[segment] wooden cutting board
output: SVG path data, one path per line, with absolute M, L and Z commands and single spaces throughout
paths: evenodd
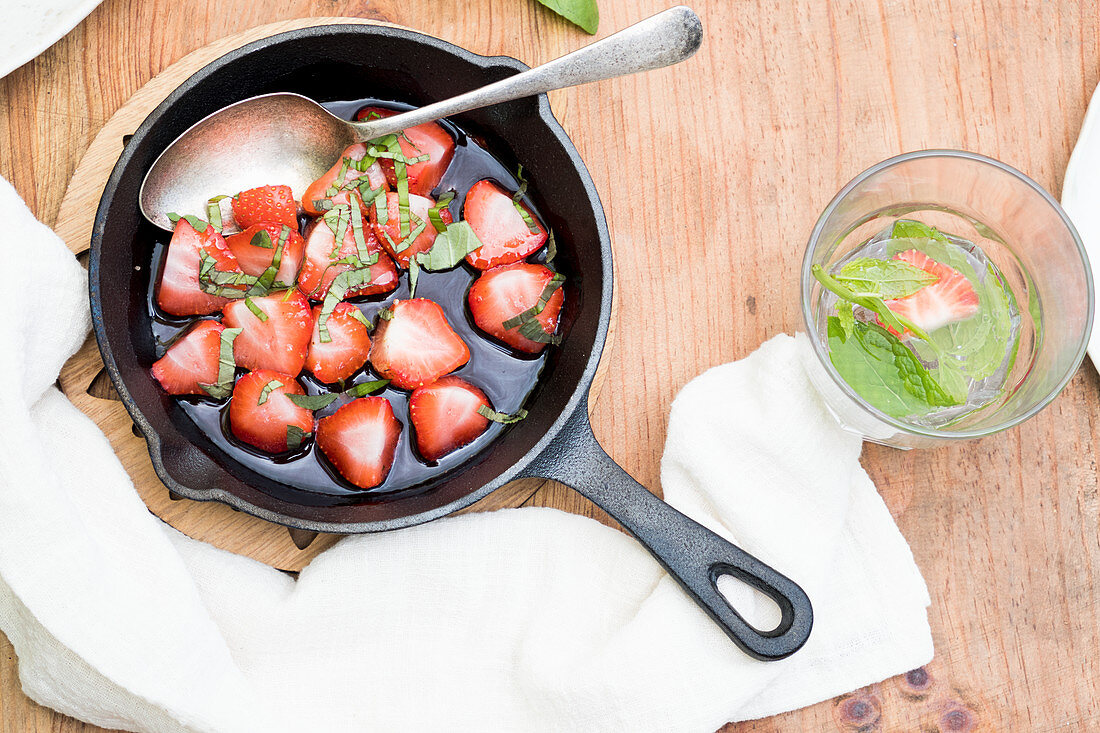
M 179 531 L 220 548 L 256 559 L 279 569 L 294 572 L 301 570 L 313 557 L 333 545 L 342 535 L 316 533 L 286 528 L 246 514 L 218 502 L 196 502 L 170 493 L 154 472 L 144 439 L 138 435 L 106 372 L 94 338 L 90 336 L 79 351 L 67 362 L 60 375 L 61 388 L 68 398 L 104 431 L 149 510 Z M 108 120 L 80 161 L 62 200 L 55 229 L 73 252 L 86 262 L 93 221 L 103 190 L 127 139 L 154 108 L 191 74 L 233 49 L 271 35 L 308 26 L 339 23 L 392 25 L 355 18 L 311 18 L 268 24 L 223 38 L 183 57 L 148 82 Z M 462 512 L 473 512 L 520 506 L 548 482 L 528 479 L 509 483 Z M 593 381 L 592 394 L 597 395 L 604 381 L 606 358 Z

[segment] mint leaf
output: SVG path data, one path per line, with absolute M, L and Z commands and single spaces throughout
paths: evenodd
M 846 263 L 834 276 L 837 281 L 862 294 L 876 295 L 884 299 L 894 299 L 908 297 L 926 286 L 937 282 L 938 278 L 933 274 L 902 260 L 892 259 L 859 258 Z
M 856 320 L 854 314 L 854 307 L 852 303 L 845 301 L 839 301 L 837 305 L 837 320 L 846 337 L 850 337 L 853 333 Z
M 1016 350 L 1018 335 L 1013 335 L 1013 314 L 1017 312 L 1017 304 L 1011 291 L 991 266 L 979 273 L 971 264 L 962 248 L 946 240 L 927 238 L 915 242 L 909 239 L 897 239 L 886 242 L 890 255 L 916 247 L 931 258 L 956 270 L 968 280 L 979 298 L 979 310 L 975 315 L 965 320 L 949 324 L 935 331 L 930 342 L 938 360 L 951 359 L 958 362 L 958 368 L 975 381 L 980 381 L 992 375 Z
M 821 265 L 815 264 L 812 268 L 812 273 L 822 286 L 834 293 L 841 299 L 861 306 L 878 314 L 885 324 L 901 333 L 908 329 L 912 334 L 931 344 L 931 339 L 925 331 L 909 320 L 892 312 L 878 296 L 855 293 L 827 273 Z
M 912 220 L 899 219 L 895 223 L 890 237 L 895 239 L 904 238 L 932 239 L 943 242 L 948 242 L 948 238 L 935 228 L 918 221 Z
M 851 335 L 847 336 L 837 317 L 829 317 L 827 324 L 830 359 L 843 379 L 870 404 L 887 414 L 898 418 L 926 412 L 936 407 L 955 405 L 961 402 L 946 392 L 911 351 L 895 337 L 877 324 L 855 323 Z
M 599 13 L 596 0 L 538 0 L 541 4 L 562 16 L 588 33 L 593 35 L 597 32 L 599 23 Z

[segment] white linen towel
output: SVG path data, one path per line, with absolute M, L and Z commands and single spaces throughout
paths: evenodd
M 1061 203 L 1077 229 L 1088 254 L 1093 276 L 1094 286 L 1100 288 L 1100 130 L 1100 86 L 1095 91 L 1088 107 L 1077 142 L 1067 165 L 1062 191 Z M 1095 318 L 1087 350 L 1095 369 L 1100 370 L 1100 326 Z
M 782 662 L 756 662 L 740 652 L 643 549 L 628 536 L 590 520 L 549 509 L 519 509 L 449 518 L 406 530 L 344 539 L 303 570 L 299 579 L 184 537 L 147 512 L 102 433 L 53 386 L 61 365 L 85 338 L 88 326 L 85 274 L 57 237 L 34 219 L 8 183 L 0 179 L 0 218 L 8 228 L 0 253 L 19 284 L 0 295 L 0 415 L 7 430 L 0 451 L 0 626 L 16 647 L 23 690 L 40 703 L 97 725 L 138 731 L 382 730 L 387 731 L 713 731 L 730 720 L 760 717 L 813 703 L 922 665 L 932 657 L 925 585 L 902 536 L 858 461 L 861 441 L 836 426 L 808 383 L 801 360 L 811 358 L 804 337 L 777 336 L 746 360 L 713 368 L 687 385 L 674 402 L 661 470 L 666 499 L 802 584 L 815 605 L 816 625 L 805 648 Z M 748 592 L 730 591 L 749 618 L 759 618 Z

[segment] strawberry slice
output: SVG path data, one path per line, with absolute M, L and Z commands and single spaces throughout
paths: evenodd
M 163 357 L 156 361 L 151 368 L 151 373 L 169 394 L 179 395 L 192 394 L 205 396 L 209 394 L 199 385 L 218 383 L 221 332 L 225 329 L 219 322 L 211 320 L 201 320 L 193 325 L 185 334 L 171 345 Z
M 345 166 L 344 161 L 358 162 L 364 158 L 368 148 L 367 143 L 356 143 L 345 149 L 336 164 L 307 188 L 303 197 L 302 206 L 305 212 L 313 216 L 322 215 L 325 211 L 317 207 L 317 202 L 331 200 L 332 196 L 327 193 L 332 186 L 340 187 L 365 177 L 371 188 L 376 189 L 387 185 L 385 174 L 377 161 L 370 165 L 366 171 L 361 171 L 354 165 Z M 345 171 L 343 180 L 336 182 L 341 170 Z
M 392 386 L 411 390 L 433 381 L 465 364 L 471 358 L 468 347 L 448 323 L 441 307 L 433 301 L 419 298 L 405 301 L 396 300 L 389 311 L 382 311 L 375 331 L 370 357 L 371 364 L 382 377 L 391 380 Z
M 395 417 L 389 401 L 382 397 L 369 396 L 356 399 L 340 407 L 335 413 L 318 421 L 316 441 L 319 448 L 342 476 L 351 483 L 363 489 L 373 488 L 384 481 L 390 470 L 402 426 Z
M 344 272 L 356 269 L 356 265 L 346 262 L 347 258 L 357 256 L 358 250 L 353 228 L 349 223 L 339 249 L 336 244 L 336 233 L 325 219 L 317 219 L 307 231 L 304 261 L 299 277 L 299 286 L 310 298 L 323 299 L 336 276 Z M 369 254 L 377 256 L 377 260 L 370 268 L 370 279 L 367 284 L 351 289 L 343 297 L 352 297 L 389 292 L 397 287 L 399 277 L 392 259 L 384 252 L 366 218 L 361 218 L 364 240 Z M 343 192 L 332 199 L 334 204 L 347 206 L 353 195 L 363 213 L 364 208 L 355 192 Z
M 438 123 L 430 122 L 403 131 L 398 140 L 402 154 L 408 160 L 427 154 L 430 158 L 424 162 L 408 165 L 406 169 L 410 193 L 428 196 L 439 183 L 453 156 L 455 144 L 451 136 Z M 390 117 L 398 111 L 378 107 L 366 107 L 359 111 L 356 119 L 361 120 L 374 117 Z M 397 185 L 393 160 L 382 158 L 379 162 L 391 189 L 396 189 Z
M 308 300 L 299 290 L 292 289 L 287 291 L 278 291 L 266 296 L 251 297 L 233 301 L 224 307 L 224 326 L 243 329 L 234 342 L 234 358 L 237 365 L 251 370 L 266 369 L 296 376 L 303 368 L 313 326 L 313 319 Z M 255 307 L 263 316 L 254 312 Z
M 894 313 L 907 319 L 929 333 L 948 324 L 975 316 L 979 309 L 979 299 L 970 282 L 964 275 L 950 267 L 931 258 L 920 250 L 912 249 L 896 254 L 895 258 L 909 263 L 939 278 L 937 282 L 927 285 L 908 297 L 884 301 L 886 306 Z M 900 334 L 890 327 L 891 332 L 900 337 L 909 336 L 908 332 Z
M 410 417 L 415 433 L 418 453 L 427 460 L 433 462 L 470 443 L 486 431 L 490 421 L 476 411 L 482 406 L 492 409 L 489 401 L 482 390 L 455 376 L 445 376 L 430 384 L 417 388 L 411 395 L 409 405 Z
M 322 309 L 321 305 L 315 306 L 312 311 L 314 324 L 305 366 L 317 379 L 330 384 L 346 379 L 360 369 L 368 360 L 371 342 L 365 317 L 358 308 L 351 304 L 342 302 L 337 304 L 325 323 L 330 341 L 322 341 L 318 322 Z
M 285 224 L 295 230 L 298 230 L 297 217 L 297 206 L 289 186 L 281 185 L 268 185 L 240 192 L 232 201 L 232 208 L 236 224 L 243 230 L 255 225 L 268 223 Z
M 430 198 L 414 194 L 409 194 L 409 235 L 418 228 L 417 219 L 423 222 L 422 231 L 411 243 L 405 242 L 405 248 L 398 252 L 396 247 L 405 241 L 400 232 L 399 196 L 395 193 L 386 193 L 387 213 L 385 224 L 379 224 L 376 207 L 370 207 L 370 215 L 376 235 L 382 245 L 400 268 L 408 268 L 409 260 L 416 254 L 431 249 L 437 235 L 437 231 L 429 219 L 429 210 L 435 206 L 436 202 Z M 452 219 L 448 208 L 441 208 L 440 217 L 445 224 L 450 224 Z
M 271 265 L 282 235 L 284 224 L 269 224 L 252 225 L 243 232 L 226 237 L 226 244 L 237 260 L 241 269 L 248 275 L 259 276 Z M 275 280 L 288 285 L 294 284 L 304 256 L 304 241 L 296 227 L 287 227 L 287 233 L 281 254 L 280 265 L 276 273 Z M 270 244 L 270 247 L 257 246 L 261 244 Z M 267 238 L 263 238 L 262 232 L 266 232 Z
M 288 444 L 289 434 L 297 430 L 299 440 L 313 431 L 313 416 L 310 410 L 297 406 L 285 394 L 304 394 L 303 388 L 292 376 L 272 370 L 256 370 L 243 375 L 235 384 L 229 407 L 229 414 L 231 431 L 236 438 L 265 452 L 275 454 L 285 452 L 298 446 Z
M 227 298 L 202 291 L 199 278 L 202 254 L 214 259 L 214 270 L 226 273 L 241 273 L 236 259 L 223 238 L 212 226 L 207 225 L 204 231 L 198 232 L 186 219 L 180 219 L 176 224 L 169 246 L 157 291 L 157 304 L 165 312 L 173 316 L 204 315 L 216 312 L 227 302 Z
M 520 204 L 537 228 L 538 232 L 532 232 L 520 211 L 516 208 L 511 195 L 494 182 L 484 179 L 474 184 L 467 193 L 463 209 L 463 217 L 483 245 L 466 256 L 467 262 L 478 269 L 483 270 L 518 261 L 540 248 L 548 239 L 547 230 L 524 204 Z
M 564 296 L 559 280 L 554 282 L 559 286 L 546 298 L 544 306 L 537 315 L 529 314 L 529 318 L 538 321 L 540 331 L 545 334 L 545 342 L 527 336 L 523 331 L 533 327 L 517 324 L 505 329 L 505 323 L 536 307 L 556 274 L 543 265 L 521 262 L 486 270 L 469 289 L 468 302 L 473 319 L 478 328 L 514 348 L 529 353 L 539 353 L 556 331 Z

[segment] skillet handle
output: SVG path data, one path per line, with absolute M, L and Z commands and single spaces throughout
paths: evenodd
M 813 614 L 809 598 L 796 583 L 662 501 L 636 481 L 607 455 L 593 435 L 587 415 L 587 404 L 578 407 L 552 443 L 521 472 L 523 476 L 556 480 L 572 487 L 608 513 L 641 542 L 736 644 L 750 656 L 765 661 L 782 659 L 794 653 L 806 642 L 812 626 Z M 766 594 L 778 604 L 782 614 L 781 623 L 772 631 L 760 631 L 747 623 L 718 590 L 717 579 L 726 574 L 733 576 Z

